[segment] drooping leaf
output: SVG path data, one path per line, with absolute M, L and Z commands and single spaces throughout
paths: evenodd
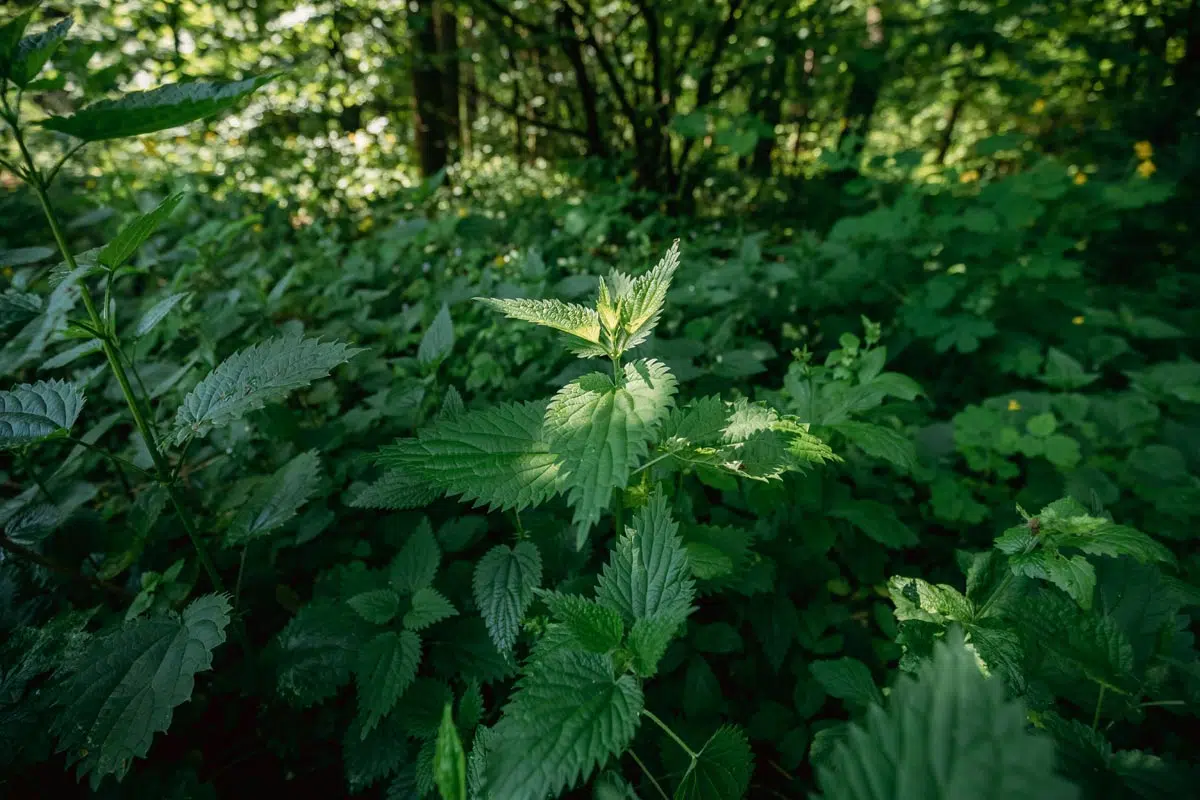
M 880 425 L 856 421 L 844 421 L 832 427 L 869 456 L 883 459 L 905 472 L 911 471 L 917 463 L 915 446 L 909 438 L 898 432 Z
M 473 591 L 475 602 L 486 624 L 490 637 L 500 652 L 510 651 L 516 639 L 522 618 L 534 595 L 534 591 L 541 583 L 542 567 L 540 554 L 536 546 L 530 542 L 519 542 L 514 549 L 502 544 L 494 547 L 476 564 L 473 580 Z
M 410 480 L 434 487 L 447 494 L 461 496 L 462 500 L 496 509 L 520 509 L 541 503 L 559 491 L 560 464 L 542 435 L 542 421 L 546 406 L 538 403 L 500 405 L 483 411 L 469 411 L 450 418 L 444 418 L 419 431 L 416 438 L 405 439 L 380 449 L 378 461 L 384 467 L 402 472 Z M 419 489 L 396 491 L 403 497 L 418 493 Z
M 262 537 L 291 520 L 315 492 L 320 481 L 320 461 L 314 449 L 300 454 L 290 460 L 257 488 L 241 508 L 226 531 L 225 546 L 241 546 L 255 539 Z
M 361 735 L 364 739 L 384 716 L 390 712 L 414 678 L 421 659 L 421 640 L 415 633 L 406 630 L 401 632 L 389 631 L 378 634 L 364 646 L 355 669 L 357 677 L 359 712 L 363 721 Z
M 455 339 L 454 329 L 447 305 L 443 304 L 423 336 L 418 349 L 418 361 L 423 365 L 440 362 L 449 354 L 453 347 Z
M 643 705 L 642 693 L 632 675 L 614 676 L 610 657 L 561 649 L 530 665 L 496 725 L 492 748 L 488 754 L 488 787 L 493 797 L 543 797 L 576 785 L 629 746 L 636 730 Z
M 78 417 L 85 399 L 78 387 L 71 383 L 59 380 L 20 385 L 9 391 L 0 391 L 0 450 L 7 449 L 43 439 L 62 430 L 69 430 Z
M 402 623 L 407 630 L 420 631 L 429 626 L 458 614 L 457 610 L 442 594 L 431 588 L 426 587 L 416 591 L 411 598 L 411 609 L 402 617 Z
M 168 730 L 175 707 L 191 698 L 195 674 L 212 668 L 212 651 L 225 640 L 225 631 L 230 619 L 231 606 L 225 596 L 205 595 L 191 602 L 178 617 L 140 619 L 94 641 L 69 668 L 69 675 L 58 693 L 61 710 L 54 722 L 54 730 L 69 764 L 77 763 L 78 776 L 89 775 L 94 790 L 106 774 L 122 779 L 134 758 L 146 757 L 154 734 Z
M 544 428 L 550 450 L 561 459 L 569 502 L 575 509 L 577 545 L 582 545 L 590 528 L 608 506 L 614 489 L 625 486 L 632 470 L 648 451 L 648 444 L 671 407 L 677 384 L 674 377 L 662 363 L 651 360 L 625 365 L 623 384 L 617 387 L 610 377 L 600 373 L 592 373 L 570 383 L 558 392 L 547 407 Z
M 227 424 L 249 412 L 263 407 L 266 403 L 280 400 L 291 392 L 327 375 L 334 367 L 348 360 L 360 351 L 339 342 L 322 342 L 318 339 L 289 334 L 266 341 L 237 352 L 221 363 L 190 392 L 186 395 L 175 419 L 175 428 L 170 437 L 176 444 L 193 435 L 202 436 L 214 427 Z
M 442 800 L 467 800 L 466 779 L 466 764 L 465 753 L 453 717 L 451 704 L 447 703 L 444 707 L 442 722 L 437 737 L 434 758 L 434 780 Z
M 41 122 L 43 127 L 70 135 L 85 141 L 95 141 L 131 137 L 177 127 L 226 111 L 248 95 L 273 79 L 276 75 L 270 74 L 227 83 L 191 82 L 164 86 L 149 91 L 128 93 L 116 99 L 96 102 L 67 117 L 53 116 Z
M 665 496 L 659 488 L 650 498 L 647 504 L 634 515 L 632 524 L 619 539 L 610 561 L 604 567 L 597 586 L 597 599 L 603 604 L 619 612 L 630 626 L 639 619 L 660 618 L 665 626 L 673 622 L 677 626 L 685 620 L 691 611 L 694 588 L 686 553 L 678 534 L 678 525 L 672 520 Z
M 111 270 L 120 267 L 129 260 L 136 251 L 172 214 L 184 197 L 182 192 L 167 197 L 153 210 L 136 218 L 121 229 L 116 238 L 102 248 L 97 258 L 99 263 Z M 142 323 L 139 323 L 137 335 L 141 335 Z M 159 318 L 166 315 L 164 310 Z
M 847 657 L 837 659 L 812 661 L 809 665 L 809 669 L 828 694 L 839 699 L 845 700 L 856 706 L 865 707 L 882 702 L 882 696 L 876 686 L 868 668 L 859 660 Z
M 872 539 L 889 548 L 901 548 L 914 546 L 918 541 L 915 533 L 899 519 L 891 507 L 878 501 L 861 499 L 856 499 L 830 510 L 827 515 L 846 520 Z
M 479 301 L 501 312 L 509 318 L 525 321 L 552 328 L 569 335 L 568 345 L 572 352 L 580 357 L 591 357 L 607 355 L 606 349 L 600 344 L 601 328 L 599 319 L 595 311 L 579 305 L 565 303 L 555 300 L 509 299 L 474 298 Z
M 552 615 L 564 625 L 578 645 L 589 652 L 604 653 L 610 652 L 621 643 L 624 631 L 621 617 L 616 610 L 579 595 L 544 592 L 543 597 Z
M 423 518 L 421 523 L 409 538 L 390 566 L 389 576 L 392 587 L 399 593 L 409 595 L 430 586 L 436 574 L 441 558 L 441 551 L 427 518 Z
M 1096 518 L 1096 524 L 1083 530 L 1076 530 L 1054 537 L 1055 544 L 1059 547 L 1074 547 L 1093 555 L 1115 556 L 1128 555 L 1142 562 L 1159 562 L 1174 563 L 1174 556 L 1165 546 L 1143 533 L 1127 526 L 1113 524 Z
M 44 370 L 54 370 L 70 364 L 84 356 L 101 351 L 103 346 L 101 340 L 93 339 L 81 343 L 43 362 L 40 368 Z
M 753 768 L 752 754 L 749 743 L 743 731 L 738 727 L 726 725 L 718 729 L 709 739 L 690 764 L 674 795 L 675 800 L 738 800 L 745 796 L 749 786 Z
M 4 60 L 0 59 L 0 69 L 16 86 L 24 88 L 34 79 L 65 38 L 73 24 L 73 19 L 68 16 L 41 33 L 26 36 L 19 41 L 6 65 Z
M 1002 680 L 983 678 L 973 656 L 959 640 L 935 643 L 932 658 L 921 665 L 915 678 L 903 674 L 892 692 L 887 709 L 873 704 L 860 724 L 853 725 L 828 760 L 817 769 L 821 789 L 828 800 L 947 800 L 970 797 L 979 800 L 1005 800 L 1016 797 L 1044 800 L 1069 800 L 1078 796 L 1075 787 L 1055 774 L 1055 754 L 1052 740 L 1028 733 L 1025 711 L 1017 701 L 1008 700 Z

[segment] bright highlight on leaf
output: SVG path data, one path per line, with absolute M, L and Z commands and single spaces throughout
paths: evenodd
M 20 385 L 9 391 L 0 391 L 0 450 L 7 449 L 43 439 L 61 430 L 69 430 L 78 417 L 84 403 L 84 398 L 80 390 L 74 384 L 59 380 Z
M 513 548 L 503 545 L 494 546 L 476 565 L 473 581 L 473 590 L 475 602 L 487 625 L 488 631 L 498 650 L 505 652 L 511 649 L 519 632 L 522 618 L 534 596 L 534 590 L 541 584 L 542 568 L 540 554 L 536 546 L 529 542 L 520 542 Z
M 508 299 L 475 298 L 479 301 L 503 313 L 509 318 L 530 322 L 566 333 L 570 337 L 568 345 L 572 352 L 581 357 L 592 357 L 608 355 L 606 349 L 600 344 L 601 326 L 596 312 L 579 305 L 565 303 L 555 300 Z

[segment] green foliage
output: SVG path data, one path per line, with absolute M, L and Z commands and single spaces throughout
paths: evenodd
M 467 800 L 465 753 L 454 722 L 451 706 L 448 702 L 444 708 L 442 723 L 439 729 L 434 757 L 434 779 L 442 800 Z
M 83 394 L 76 385 L 62 381 L 43 381 L 36 384 L 23 384 L 11 390 L 0 392 L 0 448 L 7 449 L 31 443 L 71 428 L 80 414 L 84 401 Z
M 97 257 L 97 261 L 106 268 L 113 270 L 124 265 L 137 250 L 173 213 L 183 198 L 182 192 L 168 197 L 152 211 L 138 217 L 122 229 L 115 238 L 103 247 Z M 143 324 L 139 323 L 139 336 L 142 332 Z
M 475 603 L 487 624 L 488 631 L 497 648 L 503 652 L 511 649 L 518 635 L 520 623 L 542 579 L 542 562 L 537 547 L 529 542 L 520 542 L 513 548 L 503 545 L 496 545 L 480 559 L 475 568 L 472 585 Z
M 225 536 L 225 545 L 230 546 L 242 546 L 275 530 L 293 518 L 314 492 L 320 479 L 320 464 L 316 451 L 308 451 L 293 458 L 271 476 L 265 479 L 248 499 L 231 522 Z

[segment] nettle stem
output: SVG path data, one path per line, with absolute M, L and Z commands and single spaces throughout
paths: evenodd
M 1106 689 L 1105 684 L 1100 684 L 1100 688 L 1094 713 L 1092 724 L 1092 730 L 1095 731 L 1098 727 Z
M 649 719 L 665 732 L 668 736 L 686 752 L 690 758 L 694 761 L 698 758 L 698 754 L 694 751 L 667 725 L 658 717 L 648 710 L 643 708 L 641 714 Z
M 79 281 L 80 294 L 93 329 L 103 333 L 100 341 L 111 371 L 116 379 L 133 418 L 135 426 L 146 444 L 153 461 L 157 480 L 166 489 L 197 554 L 200 563 L 217 591 L 224 592 L 224 585 L 208 552 L 198 534 L 190 514 L 183 503 L 177 487 L 172 480 L 172 471 L 158 445 L 157 438 L 142 409 L 116 346 L 107 332 L 106 323 L 97 309 L 85 282 Z M 78 269 L 78 264 L 66 241 L 64 233 L 50 202 L 47 183 L 38 170 L 32 156 L 25 143 L 15 114 L 10 111 L 7 117 L 25 164 L 25 180 L 37 196 L 56 243 L 69 269 L 73 272 Z

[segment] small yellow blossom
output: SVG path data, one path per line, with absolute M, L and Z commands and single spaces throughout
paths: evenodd
M 373 218 L 369 216 L 367 216 L 359 223 L 358 228 L 359 232 L 364 232 L 369 231 L 373 227 L 374 223 Z
M 1021 404 L 1015 399 L 1010 399 L 1008 402 L 1007 409 L 1010 411 L 1021 411 Z
M 1137 171 L 1140 176 L 1144 178 L 1150 178 L 1157 170 L 1157 169 L 1153 162 L 1149 160 L 1145 160 L 1138 165 Z
M 980 178 L 980 174 L 977 170 L 971 169 L 962 173 L 959 178 L 960 183 L 966 184 L 976 181 Z
M 1032 105 L 1030 110 L 1035 114 L 1039 114 L 1043 112 L 1046 107 L 1046 103 L 1044 99 L 1038 98 Z
M 845 131 L 848 126 L 848 119 L 844 117 L 839 119 L 839 132 Z
M 262 233 L 264 229 L 263 225 L 260 223 L 255 223 L 253 226 L 253 231 L 256 233 Z
M 1073 178 L 1073 184 L 1081 186 L 1087 183 L 1088 179 L 1087 175 L 1081 171 L 1075 174 Z
M 503 255 L 497 255 L 494 260 L 494 264 L 498 267 L 501 266 L 505 263 Z
M 1085 317 L 1081 315 L 1075 316 L 1072 320 L 1072 324 L 1077 325 L 1083 325 L 1085 321 Z
M 457 211 L 458 218 L 465 218 L 468 214 L 468 210 L 464 207 L 460 207 Z
M 204 136 L 204 141 L 209 143 L 214 142 L 219 138 L 216 133 L 212 131 L 207 131 Z
M 153 140 L 149 139 L 142 139 L 142 146 L 145 153 L 151 156 L 158 156 L 159 152 L 157 147 Z
M 1153 149 L 1152 144 L 1148 141 L 1140 141 L 1134 144 L 1134 149 L 1138 158 L 1144 161 L 1150 159 L 1153 155 Z

